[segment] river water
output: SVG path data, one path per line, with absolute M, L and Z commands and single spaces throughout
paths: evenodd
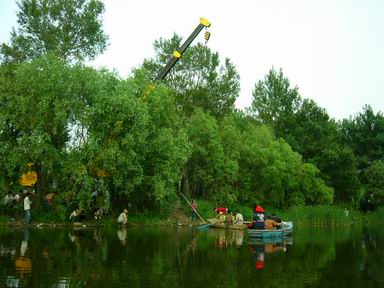
M 71 229 L 7 228 L 0 228 L 0 287 L 199 287 L 280 287 L 384 287 L 384 231 L 378 227 L 353 227 L 333 229 L 294 228 L 292 236 L 281 241 L 267 242 L 255 241 L 249 238 L 246 231 L 234 231 L 215 229 L 201 231 L 194 228 L 130 227 L 123 229 L 102 229 L 80 228 Z

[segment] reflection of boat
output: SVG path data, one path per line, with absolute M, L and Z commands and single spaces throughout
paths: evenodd
M 284 236 L 286 237 L 280 237 L 262 238 L 249 238 L 248 245 L 253 246 L 257 245 L 274 244 L 278 244 L 291 245 L 293 244 L 293 240 L 292 237 L 288 236 Z
M 291 222 L 283 222 L 281 228 L 281 229 L 272 230 L 266 229 L 248 229 L 248 233 L 250 237 L 255 238 L 281 238 L 288 235 L 292 232 L 293 227 L 293 223 Z

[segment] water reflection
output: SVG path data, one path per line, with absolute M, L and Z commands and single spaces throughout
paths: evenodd
M 126 239 L 127 237 L 127 230 L 126 226 L 122 226 L 121 228 L 117 230 L 117 236 L 120 241 L 122 245 L 126 245 L 127 241 Z
M 234 246 L 235 246 L 239 248 L 243 245 L 244 239 L 244 235 L 245 231 L 241 229 L 215 229 L 215 239 L 216 237 L 215 246 L 218 248 L 228 248 Z
M 248 244 L 249 250 L 255 262 L 255 269 L 264 269 L 265 265 L 266 258 L 266 254 L 272 254 L 278 252 L 287 252 L 287 245 L 292 245 L 293 241 L 291 237 L 286 238 L 270 239 L 262 239 L 250 238 Z
M 309 229 L 295 230 L 294 239 L 288 238 L 272 242 L 250 239 L 246 230 L 213 229 L 202 231 L 191 228 L 131 227 L 106 230 L 80 227 L 73 229 L 50 229 L 8 230 L 0 232 L 0 287 L 201 287 L 216 287 L 219 282 L 221 287 L 248 287 L 257 274 L 258 287 L 335 287 L 335 282 L 341 287 L 384 287 L 384 267 L 382 263 L 384 247 L 384 232 L 376 229 L 360 230 L 344 229 L 326 230 L 322 229 L 314 230 Z M 281 277 L 270 277 L 277 274 Z

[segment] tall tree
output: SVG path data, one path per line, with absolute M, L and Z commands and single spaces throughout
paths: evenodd
M 375 160 L 384 160 L 384 117 L 383 113 L 379 112 L 375 114 L 370 105 L 365 105 L 361 113 L 359 113 L 353 118 L 343 120 L 341 127 L 342 127 L 342 133 L 344 142 L 350 147 L 358 157 L 360 169 L 364 169 L 370 165 Z
M 188 116 L 192 115 L 194 109 L 198 107 L 211 114 L 217 117 L 223 117 L 235 109 L 234 104 L 240 90 L 239 75 L 234 66 L 229 59 L 225 59 L 224 64 L 220 64 L 219 54 L 211 51 L 208 47 L 200 44 L 189 47 L 180 60 L 172 69 L 164 80 L 165 83 L 174 89 L 177 93 L 177 102 L 178 106 Z M 145 60 L 143 66 L 146 69 L 150 71 L 153 79 L 168 60 L 173 51 L 181 45 L 182 38 L 176 35 L 167 40 L 163 39 L 155 41 L 154 46 L 156 54 L 155 58 Z
M 104 51 L 106 47 L 107 37 L 102 30 L 101 16 L 104 10 L 104 4 L 98 0 L 22 0 L 18 2 L 19 11 L 17 13 L 18 22 L 19 26 L 17 30 L 13 29 L 11 33 L 11 39 L 9 44 L 3 43 L 0 51 L 4 62 L 20 62 L 33 59 L 45 54 L 52 53 L 66 61 L 92 59 L 98 54 Z
M 335 188 L 335 201 L 342 202 L 351 202 L 357 204 L 359 200 L 359 183 L 357 175 L 356 160 L 353 152 L 341 143 L 341 135 L 336 122 L 330 118 L 325 110 L 317 105 L 313 100 L 303 99 L 299 95 L 297 87 L 291 89 L 289 80 L 284 76 L 281 69 L 279 73 L 272 69 L 267 75 L 264 80 L 257 83 L 253 92 L 253 101 L 250 109 L 262 123 L 270 125 L 274 130 L 275 135 L 285 139 L 295 151 L 299 152 L 303 157 L 304 161 L 314 164 L 321 170 L 321 177 L 328 182 L 326 183 Z

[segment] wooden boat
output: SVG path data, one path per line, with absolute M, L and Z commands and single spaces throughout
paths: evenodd
M 293 227 L 293 223 L 291 222 L 283 222 L 281 229 L 270 230 L 268 229 L 248 229 L 248 233 L 251 238 L 281 238 L 288 235 L 292 232 Z
M 238 224 L 228 225 L 224 223 L 221 223 L 218 219 L 214 218 L 216 219 L 209 219 L 207 220 L 211 223 L 210 227 L 212 228 L 225 229 L 231 229 L 242 230 L 247 229 L 247 225 L 245 224 Z

